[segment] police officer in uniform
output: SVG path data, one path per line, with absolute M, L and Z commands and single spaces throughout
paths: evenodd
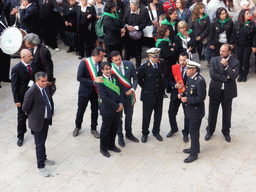
M 142 88 L 141 95 L 141 100 L 143 103 L 143 112 L 142 133 L 143 135 L 141 139 L 143 143 L 147 142 L 147 137 L 149 133 L 149 126 L 152 113 L 154 109 L 154 119 L 153 128 L 152 132 L 158 141 L 163 141 L 162 136 L 159 134 L 160 130 L 160 126 L 162 114 L 163 98 L 165 86 L 163 63 L 159 59 L 161 49 L 157 48 L 152 48 L 146 51 L 149 53 L 149 59 L 142 65 L 138 68 L 138 72 L 139 84 Z
M 184 94 L 183 95 L 179 94 L 178 96 L 185 105 L 185 118 L 187 118 L 189 127 L 189 131 L 191 139 L 191 145 L 190 149 L 184 149 L 183 151 L 184 153 L 188 153 L 190 154 L 184 161 L 185 163 L 189 163 L 194 161 L 198 159 L 198 154 L 200 151 L 199 136 L 199 132 L 202 120 L 205 114 L 205 109 L 204 102 L 206 95 L 206 84 L 204 79 L 199 73 L 199 68 L 201 65 L 195 62 L 188 60 L 186 61 L 188 62 L 186 71 L 188 78 L 186 85 L 186 89 Z

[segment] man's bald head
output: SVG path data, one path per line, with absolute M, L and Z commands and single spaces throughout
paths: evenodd
M 220 55 L 221 57 L 226 59 L 227 58 L 228 58 L 231 53 L 231 49 L 229 44 L 223 44 L 220 48 Z
M 31 51 L 27 49 L 22 49 L 20 54 L 21 58 L 24 63 L 29 64 L 32 62 L 33 58 Z

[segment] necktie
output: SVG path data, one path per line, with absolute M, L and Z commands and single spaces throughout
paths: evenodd
M 31 77 L 33 75 L 32 70 L 30 66 L 30 65 L 31 64 L 27 65 L 28 72 Z
M 121 74 L 123 74 L 122 71 L 122 67 L 119 67 L 119 70 Z
M 98 71 L 98 63 L 95 63 L 95 67 L 97 73 Z
M 157 64 L 154 64 L 154 68 L 156 73 L 157 73 Z
M 47 110 L 47 119 L 51 119 L 52 115 L 52 111 L 49 99 L 46 93 L 45 88 L 43 88 L 43 91 L 42 89 L 44 103 L 46 104 Z
M 112 81 L 110 76 L 109 79 L 108 77 L 109 81 L 113 82 Z
M 32 54 L 33 57 L 34 55 L 34 49 L 35 48 L 31 49 L 30 50 Z
M 183 79 L 184 77 L 184 68 L 183 67 L 181 72 L 182 74 Z

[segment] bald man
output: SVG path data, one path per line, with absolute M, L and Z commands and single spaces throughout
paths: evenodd
M 17 106 L 18 112 L 17 124 L 18 140 L 17 144 L 19 147 L 23 145 L 24 135 L 25 134 L 27 130 L 26 125 L 27 115 L 23 112 L 22 107 L 23 102 L 26 91 L 34 84 L 33 77 L 34 73 L 33 72 L 33 66 L 30 65 L 33 59 L 31 51 L 27 49 L 23 49 L 21 52 L 21 62 L 20 62 L 13 67 L 11 73 L 11 83 L 13 96 L 15 105 Z

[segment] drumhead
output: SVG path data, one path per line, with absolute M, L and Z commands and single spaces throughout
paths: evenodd
M 17 52 L 20 48 L 22 44 L 22 39 L 23 37 L 21 32 L 18 28 L 14 27 L 10 27 L 6 29 L 5 29 L 1 35 L 0 46 L 3 52 L 7 54 L 13 54 Z

